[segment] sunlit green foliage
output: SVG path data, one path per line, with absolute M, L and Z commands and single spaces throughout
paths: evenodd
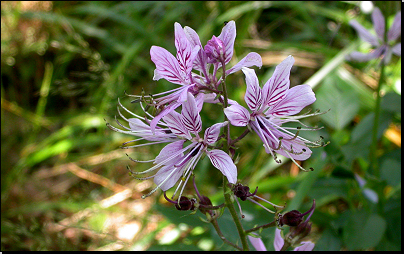
M 1 2 L 1 250 L 230 250 L 215 233 L 211 225 L 201 221 L 202 214 L 191 215 L 177 210 L 162 199 L 160 191 L 145 200 L 139 198 L 153 186 L 151 181 L 137 181 L 129 176 L 125 166 L 135 167 L 125 154 L 133 158 L 152 159 L 162 147 L 150 147 L 133 150 L 120 150 L 118 146 L 132 137 L 110 131 L 104 121 L 113 122 L 118 98 L 132 110 L 136 109 L 125 94 L 158 93 L 174 87 L 164 80 L 152 81 L 154 65 L 150 59 L 150 46 L 157 45 L 174 52 L 174 21 L 193 28 L 199 33 L 203 46 L 212 35 L 219 35 L 225 21 L 235 20 L 237 32 L 234 64 L 249 52 L 258 52 L 263 58 L 263 67 L 256 70 L 259 80 L 267 81 L 276 67 L 287 55 L 293 55 L 296 61 L 291 74 L 291 85 L 310 84 L 315 91 L 317 100 L 312 108 L 330 112 L 310 120 L 309 125 L 325 126 L 319 133 L 331 144 L 323 148 L 314 149 L 312 157 L 303 163 L 307 168 L 314 167 L 314 172 L 298 172 L 293 164 L 285 160 L 278 164 L 264 150 L 258 137 L 250 134 L 239 145 L 238 178 L 253 189 L 259 185 L 259 194 L 274 203 L 287 205 L 287 210 L 298 209 L 307 210 L 311 205 L 311 200 L 316 199 L 317 207 L 311 219 L 313 226 L 311 238 L 316 244 L 315 250 L 401 250 L 401 58 L 393 57 L 391 65 L 386 66 L 378 136 L 379 141 L 376 153 L 380 167 L 380 178 L 368 171 L 374 101 L 373 93 L 378 81 L 377 60 L 364 63 L 345 62 L 344 55 L 353 49 L 365 52 L 369 49 L 357 39 L 357 33 L 347 24 L 353 17 L 367 27 L 371 27 L 370 15 L 362 13 L 358 2 L 263 2 L 138 1 L 132 2 Z M 221 179 L 206 158 L 197 165 L 196 173 L 207 176 L 198 178 L 200 191 L 216 204 L 222 203 Z M 271 222 L 272 216 L 255 205 L 242 203 L 247 226 Z M 245 90 L 244 77 L 241 72 L 230 77 L 227 81 L 231 98 L 242 102 Z M 390 22 L 401 8 L 400 2 L 377 3 Z M 216 105 L 206 105 L 202 118 L 204 125 L 211 126 L 219 115 Z M 235 229 L 226 211 L 219 220 L 224 234 L 232 239 Z M 273 250 L 273 229 L 265 229 L 261 234 L 268 249 Z M 379 204 L 374 204 L 365 194 L 368 188 L 379 194 Z M 361 188 L 354 177 L 355 172 L 368 182 Z M 146 170 L 147 165 L 136 165 L 136 171 Z

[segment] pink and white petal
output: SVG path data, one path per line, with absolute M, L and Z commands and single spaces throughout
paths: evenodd
M 298 247 L 294 248 L 294 251 L 312 251 L 314 249 L 315 245 L 315 244 L 309 241 L 305 241 L 300 243 L 302 244 L 302 245 Z
M 163 119 L 167 124 L 167 125 L 174 134 L 181 137 L 187 138 L 188 140 L 192 139 L 192 137 L 190 133 L 186 127 L 184 125 L 182 119 L 183 121 L 183 116 L 180 114 L 174 111 L 170 112 L 170 113 L 163 117 Z
M 177 59 L 169 52 L 165 49 L 157 46 L 152 46 L 150 51 L 151 59 L 155 64 L 156 68 L 153 80 L 158 80 L 161 78 L 163 78 L 170 82 L 181 85 L 187 85 L 186 79 L 184 80 L 180 66 Z
M 290 78 L 290 71 L 292 67 L 294 62 L 294 58 L 290 55 L 283 61 L 277 66 L 272 76 L 265 84 L 262 91 L 263 101 L 263 105 L 267 106 L 271 106 L 276 104 L 284 98 L 288 89 L 289 89 L 290 83 L 289 76 Z
M 246 110 L 243 106 L 236 104 L 234 104 L 224 109 L 224 112 L 227 117 L 232 125 L 235 126 L 245 126 L 249 123 L 250 119 L 250 114 L 247 109 Z
M 198 45 L 200 49 L 193 63 L 193 68 L 204 73 L 206 73 L 207 58 L 200 41 L 199 35 L 191 28 L 185 25 L 184 30 L 185 34 L 188 39 L 192 45 L 194 47 Z
M 202 109 L 204 101 L 205 95 L 204 93 L 198 93 L 196 97 L 195 98 L 196 106 L 199 113 Z
M 293 136 L 289 135 L 278 130 L 272 130 L 272 134 L 279 140 L 279 137 L 283 137 L 281 146 L 283 147 L 278 150 L 274 150 L 279 154 L 282 155 L 288 158 L 291 157 L 296 160 L 302 161 L 306 160 L 311 157 L 312 152 L 304 143 L 303 141 L 299 140 L 299 137 L 295 139 L 293 139 Z M 278 148 L 278 142 L 276 142 L 276 146 L 272 147 L 274 149 Z M 286 153 L 282 148 L 285 148 L 287 151 Z M 293 149 L 294 153 L 289 152 Z M 273 138 L 271 136 L 272 140 L 269 140 L 273 142 Z
M 385 22 L 384 17 L 379 8 L 376 7 L 372 13 L 371 18 L 372 16 L 372 20 L 376 34 L 377 34 L 380 41 L 384 41 L 385 27 Z
M 380 46 L 382 47 L 377 48 L 370 53 L 366 54 L 359 52 L 355 51 L 346 56 L 346 59 L 349 61 L 365 62 L 380 57 L 383 52 L 385 48 L 385 46 Z
M 169 114 L 169 113 L 174 111 L 175 109 L 181 105 L 181 103 L 179 102 L 172 102 L 162 110 L 158 115 L 154 117 L 150 124 L 150 126 L 151 130 L 154 134 L 156 126 L 161 119 L 165 116 Z
M 262 65 L 262 60 L 261 56 L 257 53 L 253 52 L 251 52 L 241 60 L 235 65 L 233 67 L 226 71 L 226 76 L 238 71 L 244 67 L 247 67 L 258 66 L 260 69 Z
M 284 244 L 284 240 L 281 235 L 281 230 L 277 228 L 275 229 L 274 246 L 275 251 L 280 251 L 282 248 Z
M 150 131 L 150 126 L 145 123 L 141 120 L 137 118 L 129 118 L 128 121 L 130 129 L 136 131 Z
M 248 238 L 251 243 L 256 250 L 257 251 L 267 251 L 267 250 L 261 239 L 262 238 L 256 238 L 249 235 L 248 234 Z
M 401 34 L 401 11 L 399 11 L 396 15 L 394 19 L 393 23 L 388 32 L 388 33 L 387 37 L 388 41 L 393 41 L 397 39 Z M 401 50 L 400 51 L 401 53 Z
M 183 115 L 182 122 L 184 127 L 188 130 L 196 134 L 200 132 L 202 128 L 202 123 L 201 118 L 199 114 L 199 112 L 197 108 L 194 96 L 190 93 L 188 93 L 187 96 L 187 101 L 185 101 L 182 105 L 182 117 Z
M 259 82 L 254 70 L 244 67 L 243 66 L 242 70 L 245 75 L 246 83 L 247 87 L 245 95 L 245 101 L 248 107 L 253 111 L 255 111 L 259 109 L 262 104 L 262 91 L 259 85 Z
M 223 42 L 224 46 L 225 64 L 229 63 L 233 55 L 234 47 L 234 43 L 236 35 L 236 29 L 235 22 L 233 21 L 229 21 L 223 28 L 221 34 L 217 37 Z
M 357 31 L 359 38 L 360 38 L 365 41 L 369 42 L 372 46 L 377 47 L 380 45 L 380 44 L 377 38 L 373 35 L 366 29 L 360 24 L 355 20 L 352 20 L 348 23 Z
M 158 164 L 176 153 L 178 153 L 183 147 L 185 140 L 179 140 L 166 145 L 160 152 L 159 154 L 155 159 L 154 164 Z M 165 163 L 163 164 L 166 165 L 167 165 L 171 163 L 172 162 L 171 160 Z M 177 156 L 173 159 L 177 160 L 181 156 Z M 178 154 L 182 156 L 183 156 L 183 153 Z
M 205 130 L 204 139 L 206 142 L 206 143 L 210 145 L 216 142 L 219 135 L 222 127 L 228 124 L 227 120 L 226 122 L 220 123 L 215 124 Z
M 305 107 L 315 102 L 316 98 L 314 93 L 309 85 L 299 85 L 294 87 L 293 87 L 287 91 L 285 97 L 277 104 L 272 108 L 268 110 L 265 114 L 268 116 L 289 116 L 294 115 L 298 113 Z
M 156 174 L 154 178 L 154 182 L 156 185 L 160 185 L 163 181 L 165 181 L 160 187 L 163 191 L 167 191 L 168 189 L 172 188 L 181 177 L 185 167 L 181 167 L 177 168 L 172 165 L 172 164 L 161 168 Z
M 192 48 L 191 44 L 187 38 L 183 29 L 179 23 L 177 22 L 176 21 L 174 25 L 175 29 L 175 44 L 177 51 L 177 53 L 176 57 L 179 63 L 182 73 L 184 80 L 188 80 L 189 78 L 188 74 L 189 75 L 192 69 L 193 62 L 193 58 L 191 60 Z M 195 56 L 197 52 L 193 54 L 195 58 Z M 198 49 L 199 51 L 199 47 L 198 45 Z
M 401 56 L 401 43 L 399 43 L 396 45 L 391 49 L 394 54 L 398 56 Z
M 214 166 L 221 171 L 223 175 L 227 177 L 229 183 L 235 184 L 237 181 L 237 169 L 234 163 L 228 154 L 221 150 L 215 149 L 210 151 L 206 151 L 206 153 L 210 160 L 213 165 Z

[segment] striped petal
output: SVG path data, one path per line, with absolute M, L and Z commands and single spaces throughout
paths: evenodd
M 289 116 L 294 115 L 298 113 L 305 107 L 313 103 L 316 99 L 314 93 L 309 85 L 300 85 L 293 87 L 287 91 L 285 97 L 277 104 L 272 108 L 266 112 L 266 116 Z
M 200 132 L 202 128 L 202 123 L 197 106 L 195 100 L 194 96 L 190 93 L 188 93 L 187 100 L 182 105 L 182 116 L 183 114 L 182 122 L 185 128 L 190 131 L 196 134 Z
M 163 78 L 172 83 L 182 85 L 186 85 L 188 84 L 186 79 L 184 79 L 183 71 L 182 71 L 177 59 L 169 52 L 165 49 L 161 47 L 157 46 L 152 46 L 150 51 L 151 59 L 155 64 L 156 68 L 154 74 L 153 80 L 158 80 Z
M 177 59 L 182 72 L 180 73 L 182 74 L 184 81 L 185 79 L 188 84 L 193 65 L 194 60 L 200 48 L 198 45 L 193 46 L 188 39 L 183 29 L 179 23 L 175 22 L 175 44 L 177 51 Z
M 238 71 L 244 67 L 247 67 L 258 66 L 260 69 L 262 65 L 262 60 L 261 56 L 257 53 L 253 52 L 251 52 L 241 60 L 235 65 L 233 67 L 226 71 L 226 76 Z
M 213 165 L 222 172 L 223 175 L 227 177 L 229 183 L 235 184 L 237 181 L 237 169 L 234 163 L 228 154 L 221 150 L 215 149 L 216 150 L 206 151 L 206 153 L 210 160 Z
M 224 112 L 227 117 L 232 125 L 235 126 L 245 126 L 249 123 L 250 119 L 250 114 L 247 109 L 246 110 L 243 106 L 236 104 L 234 104 L 224 109 Z
M 220 133 L 221 128 L 224 126 L 228 124 L 227 120 L 226 122 L 220 123 L 215 124 L 205 130 L 204 141 L 205 139 L 206 143 L 210 145 L 216 142 Z
M 174 111 L 170 112 L 170 113 L 163 117 L 163 119 L 167 124 L 167 125 L 173 133 L 181 137 L 186 137 L 189 141 L 192 137 L 190 134 L 190 133 L 183 123 L 183 116 L 180 114 Z
M 223 42 L 224 46 L 224 50 L 225 64 L 229 63 L 233 55 L 234 47 L 234 43 L 236 35 L 236 28 L 235 23 L 234 21 L 230 21 L 223 27 L 221 34 L 217 37 Z
M 271 106 L 276 104 L 284 98 L 288 89 L 290 85 L 290 81 L 289 79 L 290 75 L 290 71 L 292 67 L 294 62 L 294 58 L 290 55 L 283 61 L 277 66 L 272 76 L 265 84 L 263 88 L 263 104 L 267 106 Z
M 245 75 L 246 83 L 247 87 L 245 97 L 245 101 L 248 107 L 253 111 L 255 111 L 259 109 L 262 103 L 262 93 L 261 89 L 259 85 L 259 82 L 254 70 L 252 69 L 246 68 L 242 68 L 242 70 Z

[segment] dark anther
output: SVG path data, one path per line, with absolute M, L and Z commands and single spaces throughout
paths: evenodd
M 164 192 L 164 196 L 167 201 L 174 204 L 177 210 L 181 210 L 183 211 L 190 210 L 194 210 L 196 201 L 194 198 L 191 199 L 184 196 L 181 196 L 180 201 L 175 201 L 170 199 L 166 196 L 166 192 Z
M 300 225 L 303 220 L 303 217 L 308 214 L 310 213 L 310 214 L 306 220 L 306 222 L 308 221 L 314 211 L 315 207 L 315 202 L 313 199 L 313 204 L 311 208 L 306 212 L 304 213 L 300 213 L 299 211 L 295 210 L 293 210 L 284 214 L 279 216 L 279 220 L 278 222 L 280 227 L 283 227 L 281 226 L 286 225 L 294 227 Z
M 173 132 L 170 130 L 165 130 L 163 131 L 167 134 L 171 134 Z
M 232 189 L 235 196 L 240 198 L 243 201 L 247 200 L 247 197 L 253 196 L 257 193 L 258 187 L 256 187 L 256 190 L 252 194 L 248 191 L 250 190 L 248 186 L 243 186 L 242 184 L 238 183 L 232 187 L 234 188 Z

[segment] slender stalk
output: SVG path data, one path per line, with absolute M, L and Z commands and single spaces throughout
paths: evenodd
M 225 243 L 237 249 L 242 251 L 243 249 L 240 247 L 227 240 L 221 231 L 219 227 L 216 219 L 211 221 L 212 224 L 219 236 L 223 241 Z
M 231 191 L 229 190 L 228 183 L 226 177 L 223 177 L 223 185 L 225 202 L 226 206 L 229 210 L 237 229 L 243 248 L 243 250 L 249 250 L 249 247 L 247 241 L 247 236 L 243 228 L 242 224 L 231 199 Z
M 383 59 L 382 58 L 381 64 L 380 75 L 377 88 L 376 89 L 376 100 L 374 112 L 374 118 L 372 134 L 372 143 L 370 149 L 370 160 L 372 172 L 375 177 L 379 178 L 380 176 L 380 172 L 379 168 L 377 164 L 377 152 L 376 154 L 377 146 L 377 136 L 379 120 L 380 112 L 380 103 L 381 101 L 380 92 L 383 80 L 384 80 L 384 67 L 385 67 Z
M 262 228 L 263 229 L 271 227 L 275 227 L 276 225 L 276 221 L 273 221 L 273 222 L 259 226 L 246 230 L 245 231 L 246 234 L 252 232 L 256 231 Z

